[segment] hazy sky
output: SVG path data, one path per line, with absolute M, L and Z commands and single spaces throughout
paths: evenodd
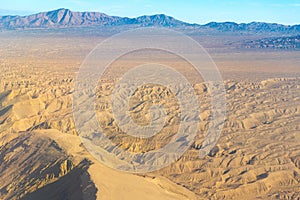
M 281 23 L 286 24 L 300 24 L 300 0 L 227 0 L 229 1 L 223 0 L 25 0 L 1 0 L 0 9 L 0 15 L 14 14 L 21 15 L 25 15 L 38 12 L 52 10 L 60 8 L 68 8 L 74 11 L 98 11 L 111 15 L 133 17 L 144 15 L 157 14 L 163 13 L 169 15 L 186 22 L 203 24 L 208 22 L 215 21 L 221 22 L 225 21 L 244 22 L 260 21 Z

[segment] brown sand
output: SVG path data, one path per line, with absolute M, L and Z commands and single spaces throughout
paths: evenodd
M 207 130 L 208 120 L 210 115 L 205 88 L 200 79 L 195 80 L 194 87 L 206 111 L 199 115 L 202 121 L 199 130 L 199 138 L 186 154 L 177 162 L 166 168 L 154 173 L 139 176 L 116 171 L 105 167 L 88 154 L 81 145 L 76 133 L 72 116 L 72 100 L 71 95 L 77 70 L 85 55 L 93 48 L 88 43 L 103 40 L 99 38 L 70 38 L 58 37 L 24 38 L 12 37 L 1 37 L 1 64 L 0 107 L 1 165 L 0 199 L 37 198 L 47 195 L 59 186 L 62 191 L 54 191 L 59 195 L 65 195 L 72 199 L 72 193 L 77 192 L 75 196 L 102 199 L 235 199 L 300 199 L 300 103 L 299 99 L 300 83 L 300 59 L 299 52 L 281 52 L 219 51 L 209 49 L 224 78 L 227 96 L 227 115 L 224 129 L 216 147 L 205 158 L 199 159 L 198 153 L 203 137 L 203 133 Z M 111 123 L 110 104 L 98 109 L 101 123 L 107 128 L 108 134 L 112 134 L 114 141 L 119 143 L 122 148 L 136 152 L 158 148 L 166 142 L 169 131 L 176 126 L 175 119 L 172 127 L 152 140 L 142 140 L 133 142 L 131 138 L 116 135 L 116 125 Z M 195 79 L 182 63 L 168 59 L 161 59 L 163 63 L 173 65 L 181 70 L 191 79 Z M 110 92 L 112 82 L 119 74 L 112 70 L 106 75 L 109 79 L 103 92 Z M 75 182 L 74 187 L 62 187 L 71 181 Z M 103 101 L 107 101 L 110 95 L 102 95 Z M 81 176 L 80 181 L 73 176 Z M 55 195 L 48 198 L 61 198 Z M 21 165 L 24 161 L 29 167 Z M 139 60 L 131 60 L 133 64 Z M 120 63 L 126 68 L 126 64 Z

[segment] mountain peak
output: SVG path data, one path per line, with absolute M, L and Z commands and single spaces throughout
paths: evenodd
M 60 8 L 58 9 L 53 11 L 71 11 L 69 9 L 65 8 Z
M 188 25 L 187 23 L 180 21 L 172 17 L 168 16 L 164 14 L 157 14 L 155 15 L 146 15 L 135 18 L 137 23 L 137 24 L 141 24 L 144 26 L 159 26 L 174 27 Z

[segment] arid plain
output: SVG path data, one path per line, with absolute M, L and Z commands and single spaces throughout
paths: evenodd
M 206 86 L 185 63 L 164 55 L 159 55 L 159 61 L 164 64 L 175 67 L 191 81 L 204 111 L 200 113 L 199 135 L 194 143 L 178 162 L 156 172 L 136 175 L 117 171 L 109 168 L 100 163 L 87 152 L 78 137 L 74 123 L 72 109 L 72 93 L 74 89 L 74 82 L 79 68 L 85 57 L 104 37 L 100 36 L 86 37 L 78 35 L 50 34 L 46 32 L 6 31 L 0 33 L 0 68 L 1 72 L 0 99 L 0 199 L 131 199 L 163 199 L 300 199 L 300 52 L 295 50 L 274 50 L 227 48 L 222 42 L 233 38 L 200 36 L 194 38 L 205 47 L 218 67 L 224 80 L 227 100 L 227 110 L 225 122 L 220 139 L 208 155 L 203 158 L 198 157 L 198 152 L 209 123 L 210 112 Z M 106 74 L 106 78 L 101 84 L 99 91 L 98 117 L 102 127 L 114 142 L 126 150 L 136 152 L 148 151 L 162 146 L 169 140 L 171 130 L 176 129 L 176 117 L 168 119 L 171 125 L 150 140 L 135 140 L 120 133 L 110 112 L 109 98 L 115 80 L 130 66 L 138 63 L 145 59 L 142 55 L 121 61 Z M 168 93 L 165 88 L 158 89 L 152 86 L 142 98 L 157 96 L 167 99 L 164 103 L 170 110 L 176 112 L 172 94 Z M 147 100 L 138 105 L 132 107 L 133 116 L 138 120 L 147 112 Z

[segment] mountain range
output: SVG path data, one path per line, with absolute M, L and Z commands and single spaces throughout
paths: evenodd
M 4 16 L 0 17 L 0 27 L 6 29 L 34 28 L 56 28 L 67 27 L 90 26 L 116 26 L 129 25 L 152 26 L 176 27 L 179 26 L 191 26 L 191 24 L 185 23 L 168 16 L 162 14 L 149 16 L 143 16 L 135 18 L 121 17 L 114 16 L 110 16 L 106 14 L 98 12 L 73 12 L 68 9 L 59 9 L 51 11 L 47 12 L 43 12 L 27 16 Z
M 47 12 L 43 12 L 26 16 L 0 16 L 0 29 L 4 30 L 25 29 L 55 28 L 78 27 L 103 26 L 136 26 L 143 27 L 156 26 L 177 28 L 181 29 L 204 30 L 210 30 L 218 32 L 238 32 L 261 33 L 277 33 L 291 35 L 300 34 L 300 25 L 285 25 L 273 23 L 256 22 L 248 23 L 242 23 L 240 24 L 232 22 L 225 22 L 221 23 L 213 22 L 203 25 L 186 23 L 169 16 L 162 14 L 147 16 L 142 16 L 135 18 L 112 16 L 98 12 L 74 12 L 68 9 L 60 9 Z

